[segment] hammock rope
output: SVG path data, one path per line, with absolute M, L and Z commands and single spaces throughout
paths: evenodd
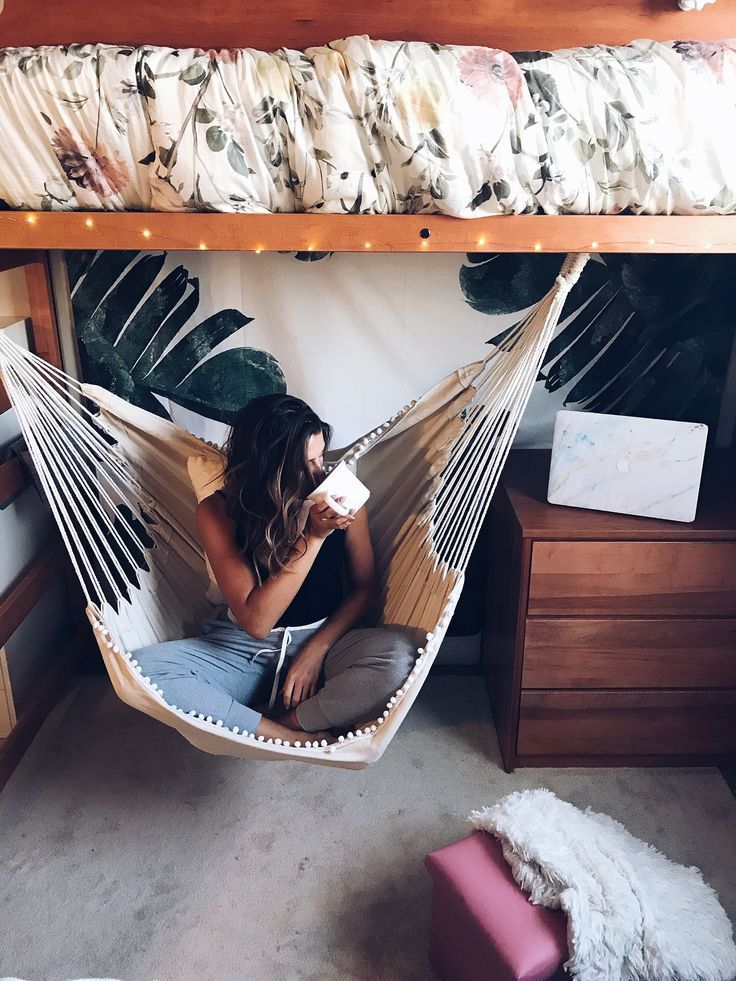
M 347 448 L 329 453 L 328 465 L 344 460 L 373 491 L 368 506 L 382 591 L 382 622 L 416 628 L 426 635 L 411 672 L 377 720 L 329 745 L 286 743 L 228 729 L 221 722 L 169 704 L 160 688 L 143 676 L 131 649 L 192 634 L 213 611 L 206 597 L 208 581 L 204 556 L 194 526 L 195 495 L 187 471 L 187 461 L 198 456 L 216 472 L 223 460 L 221 450 L 98 387 L 84 385 L 0 334 L 0 369 L 39 478 L 85 594 L 88 614 L 116 693 L 130 705 L 175 728 L 194 745 L 209 752 L 258 759 L 294 759 L 353 768 L 364 767 L 380 757 L 411 706 L 438 651 L 462 589 L 464 572 L 568 294 L 589 256 L 568 255 L 550 292 L 482 359 L 456 371 Z

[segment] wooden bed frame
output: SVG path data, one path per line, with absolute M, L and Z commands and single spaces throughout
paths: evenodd
M 377 38 L 488 45 L 511 51 L 560 48 L 597 43 L 616 44 L 643 37 L 655 39 L 713 39 L 736 36 L 736 14 L 732 0 L 721 0 L 699 12 L 681 12 L 674 0 L 426 0 L 419 9 L 411 0 L 386 0 L 368 5 L 361 0 L 278 0 L 278 4 L 247 5 L 241 0 L 190 0 L 184 6 L 149 0 L 126 4 L 95 0 L 7 0 L 0 16 L 0 46 L 98 42 L 210 48 L 246 46 L 269 51 L 283 46 L 301 49 L 358 33 Z M 129 213 L 41 213 L 1 212 L 0 217 L 0 249 L 208 249 L 249 251 L 302 250 L 415 252 L 522 251 L 669 252 L 736 252 L 736 216 L 591 216 L 497 216 L 467 220 L 440 216 L 236 215 Z
M 4 646 L 29 613 L 54 585 L 61 574 L 65 575 L 74 604 L 79 609 L 81 624 L 71 637 L 61 637 L 58 655 L 52 667 L 42 679 L 20 713 L 9 735 L 0 739 L 0 790 L 8 779 L 33 737 L 57 699 L 66 676 L 81 653 L 92 649 L 86 624 L 81 618 L 84 602 L 61 537 L 55 532 L 46 546 L 0 597 L 0 649 Z M 0 273 L 13 269 L 20 269 L 24 272 L 30 324 L 29 339 L 32 348 L 40 357 L 57 367 L 63 366 L 47 255 L 41 251 L 2 251 L 0 255 Z M 0 509 L 29 487 L 31 477 L 16 457 L 0 464 Z M 0 382 L 0 414 L 11 406 Z

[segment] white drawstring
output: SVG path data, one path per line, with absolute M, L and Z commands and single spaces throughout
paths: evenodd
M 275 702 L 278 691 L 279 678 L 286 654 L 286 650 L 292 636 L 289 627 L 279 628 L 283 630 L 282 640 L 279 652 L 279 656 L 276 668 L 269 704 L 269 711 L 271 710 Z
M 274 631 L 283 631 L 280 647 L 268 647 L 257 650 L 252 660 L 256 661 L 261 654 L 266 654 L 279 653 L 271 694 L 268 707 L 269 711 L 273 708 L 276 700 L 280 675 L 285 659 L 288 646 L 293 638 L 292 631 L 307 630 L 314 629 L 322 625 L 326 618 L 320 620 L 310 624 L 291 627 L 275 627 Z

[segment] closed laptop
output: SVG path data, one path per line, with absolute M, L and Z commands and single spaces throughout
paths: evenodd
M 695 519 L 707 437 L 708 427 L 703 424 L 564 410 L 556 415 L 547 501 L 554 504 L 687 522 Z

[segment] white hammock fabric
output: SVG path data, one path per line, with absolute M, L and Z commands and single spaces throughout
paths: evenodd
M 257 759 L 292 759 L 361 769 L 381 756 L 414 701 L 432 665 L 461 592 L 467 563 L 568 293 L 589 256 L 568 256 L 552 289 L 486 358 L 459 369 L 350 447 L 330 453 L 329 464 L 344 459 L 372 490 L 368 508 L 383 595 L 380 622 L 418 628 L 427 638 L 405 683 L 390 699 L 380 719 L 330 745 L 285 743 L 227 729 L 221 722 L 167 703 L 166 693 L 144 676 L 131 651 L 150 644 L 197 634 L 202 621 L 212 615 L 205 558 L 194 528 L 196 497 L 187 472 L 187 459 L 198 455 L 214 467 L 221 458 L 219 449 L 98 387 L 84 385 L 0 335 L 0 370 L 40 479 L 87 598 L 87 612 L 116 693 L 126 703 L 177 730 L 195 746 L 210 753 Z M 98 411 L 92 414 L 85 400 L 95 402 Z

